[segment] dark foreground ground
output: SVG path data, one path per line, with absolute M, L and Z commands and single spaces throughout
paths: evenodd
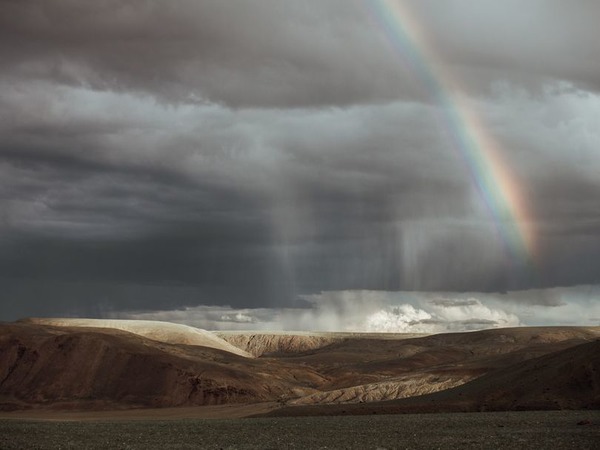
M 226 419 L 66 421 L 33 421 L 10 419 L 0 421 L 0 449 L 84 449 L 107 448 L 134 449 L 161 448 L 177 449 L 192 448 L 225 449 L 304 449 L 309 448 L 326 449 L 448 449 L 452 448 L 469 449 L 600 449 L 600 411 L 553 411 L 539 412 L 468 413 L 379 416 Z

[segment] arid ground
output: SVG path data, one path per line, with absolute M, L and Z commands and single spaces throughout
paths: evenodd
M 447 449 L 572 449 L 596 449 L 600 436 L 599 416 L 590 411 L 540 411 L 534 412 L 505 412 L 449 414 L 420 414 L 353 416 L 238 419 L 132 420 L 42 421 L 0 420 L 0 448 L 6 449 L 41 448 L 85 449 L 106 448 L 137 449 L 160 448 L 171 449 L 201 448 L 212 449 Z
M 1 448 L 45 447 L 64 436 L 63 448 L 102 447 L 102 441 L 124 448 L 138 448 L 160 429 L 174 448 L 196 447 L 219 448 L 297 448 L 308 447 L 366 448 L 447 447 L 452 439 L 463 448 L 500 447 L 524 448 L 529 440 L 539 446 L 591 448 L 600 437 L 600 327 L 556 327 L 497 329 L 473 332 L 430 335 L 330 333 L 295 333 L 211 332 L 181 325 L 158 322 L 72 319 L 32 319 L 0 325 L 0 444 Z M 83 441 L 92 434 L 95 441 Z

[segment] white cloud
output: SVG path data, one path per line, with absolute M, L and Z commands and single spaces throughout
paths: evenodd
M 405 304 L 388 310 L 383 309 L 368 316 L 365 322 L 366 331 L 379 332 L 413 332 L 417 331 L 427 332 L 428 322 L 432 320 L 432 315 L 421 309 L 416 309 L 411 305 Z
M 465 294 L 425 292 L 347 291 L 325 292 L 320 294 L 304 297 L 309 306 L 294 308 L 255 308 L 235 309 L 230 307 L 200 306 L 171 311 L 126 312 L 114 313 L 112 317 L 171 321 L 213 330 L 258 330 L 320 331 L 387 332 L 430 333 L 465 331 L 490 328 L 542 325 L 598 325 L 600 316 L 599 286 L 579 286 L 568 288 L 512 292 L 507 294 L 471 293 Z
M 227 314 L 221 315 L 220 319 L 224 322 L 245 323 L 253 323 L 255 322 L 255 318 L 247 314 L 240 312 L 238 312 L 234 314 Z

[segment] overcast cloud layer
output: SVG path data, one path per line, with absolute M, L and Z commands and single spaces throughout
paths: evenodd
M 523 273 L 512 266 L 463 160 L 439 120 L 441 107 L 382 29 L 369 0 L 148 2 L 140 0 L 0 0 L 0 320 L 49 315 L 174 317 L 182 311 L 192 312 L 196 324 L 224 328 L 209 312 L 245 319 L 271 326 L 324 329 L 399 329 L 464 329 L 538 323 L 529 317 L 532 306 L 543 323 L 593 323 L 598 317 L 600 273 L 600 157 L 600 3 L 595 1 L 404 1 L 423 32 L 437 68 L 460 81 L 462 100 L 472 108 L 497 144 L 527 206 L 535 239 L 531 272 Z M 442 298 L 470 302 L 455 318 Z M 343 314 L 326 312 L 340 294 L 348 307 Z M 291 320 L 300 310 L 309 313 L 306 324 Z M 557 305 L 538 300 L 555 297 L 563 292 Z M 411 291 L 420 301 L 407 299 Z

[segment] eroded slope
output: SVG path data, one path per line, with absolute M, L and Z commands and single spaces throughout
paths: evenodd
M 490 372 L 461 386 L 427 395 L 406 398 L 398 400 L 355 404 L 318 404 L 286 407 L 267 414 L 273 416 L 323 415 L 363 414 L 388 414 L 434 412 L 500 411 L 517 410 L 600 409 L 600 339 L 581 344 Z
M 84 322 L 85 326 L 52 326 L 29 322 L 0 325 L 0 406 L 5 409 L 36 406 L 104 408 L 157 407 L 232 403 L 273 402 L 291 405 L 357 404 L 356 408 L 383 400 L 403 399 L 414 401 L 415 396 L 437 392 L 441 395 L 480 382 L 487 392 L 501 381 L 485 382 L 486 378 L 505 370 L 524 367 L 533 359 L 595 341 L 600 337 L 600 328 L 571 327 L 502 329 L 428 336 L 340 334 L 291 335 L 287 333 L 240 334 L 237 342 L 260 357 L 251 359 L 229 351 L 206 346 L 206 340 L 188 339 L 190 333 L 179 334 L 170 332 L 158 340 L 155 331 L 149 334 L 153 339 L 116 328 L 95 328 L 86 325 L 105 322 Z M 128 324 L 129 329 L 149 331 L 146 323 Z M 539 386 L 554 382 L 552 377 L 542 378 Z M 583 378 L 583 389 L 597 389 L 591 385 Z M 173 330 L 160 324 L 160 330 Z M 556 359 L 547 364 L 559 364 Z M 501 395 L 510 398 L 510 392 Z
M 246 357 L 251 357 L 252 355 L 220 338 L 211 332 L 201 329 L 181 324 L 159 321 L 135 320 L 103 319 L 65 318 L 30 318 L 22 322 L 69 327 L 106 328 L 126 331 L 155 340 L 172 344 L 195 345 L 218 349 Z
M 225 351 L 197 346 L 167 344 L 121 330 L 59 327 L 20 323 L 0 326 L 0 403 L 3 409 L 20 408 L 38 405 L 86 408 L 153 407 L 272 401 L 282 397 L 295 397 L 313 392 L 323 379 L 315 371 L 241 357 Z

